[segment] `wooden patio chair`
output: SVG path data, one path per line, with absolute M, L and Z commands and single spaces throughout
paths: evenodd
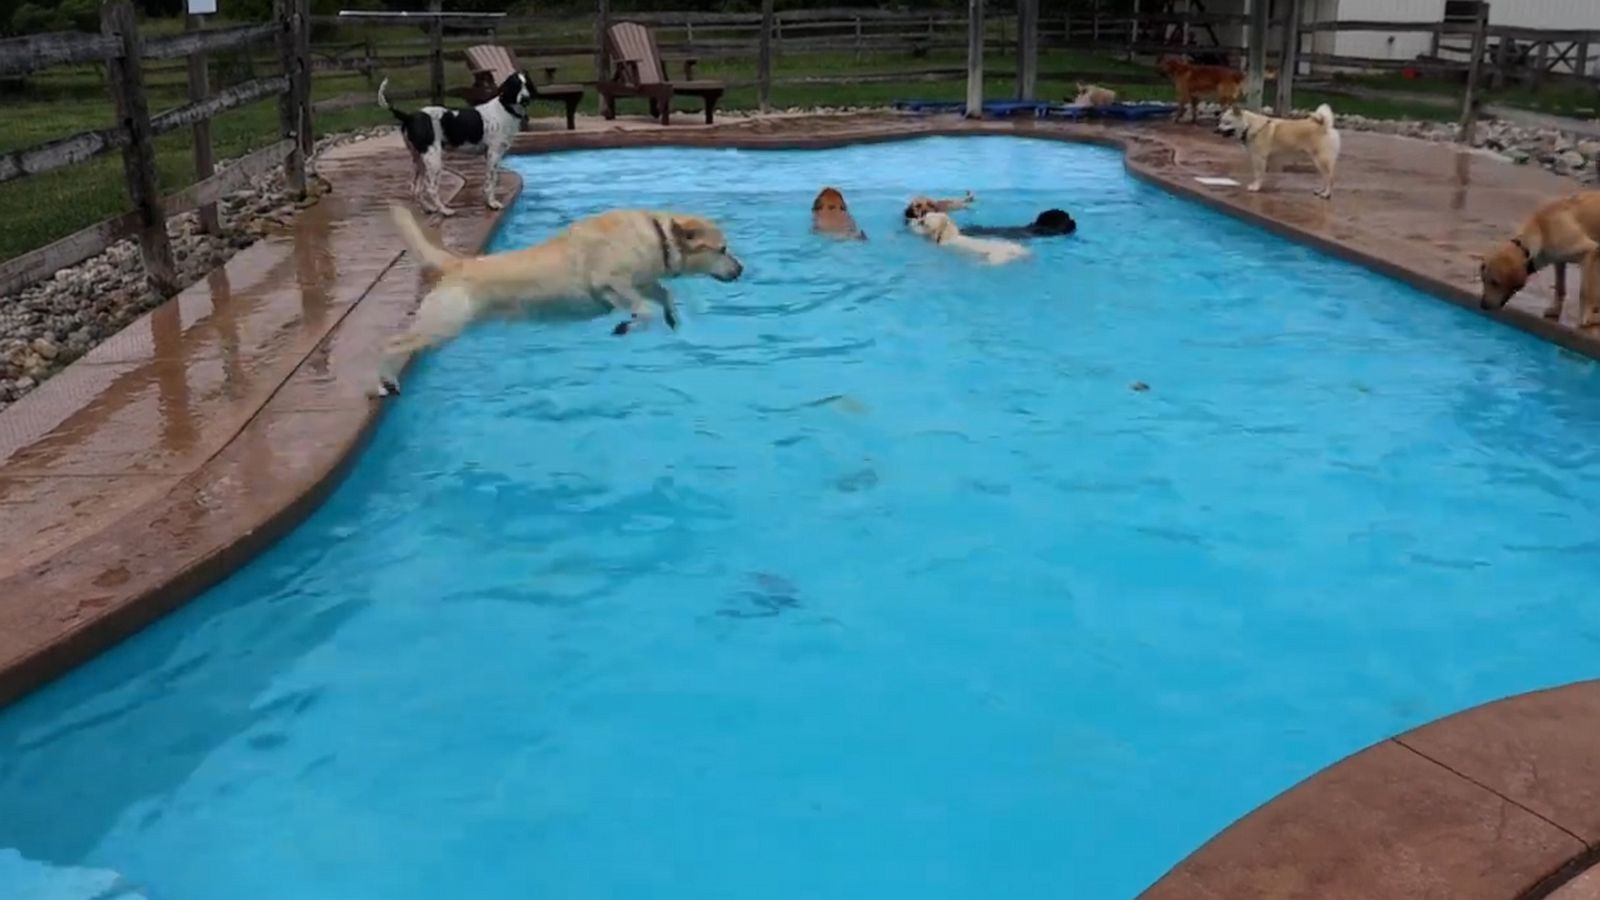
M 652 31 L 640 24 L 632 22 L 618 22 L 606 30 L 607 53 L 612 69 L 610 79 L 597 84 L 597 88 L 603 99 L 603 114 L 607 120 L 616 116 L 616 99 L 624 97 L 642 97 L 649 101 L 651 115 L 665 125 L 670 123 L 671 100 L 676 94 L 703 98 L 706 124 L 713 124 L 715 107 L 726 90 L 722 81 L 694 79 L 694 68 L 698 61 L 692 57 L 684 60 L 684 80 L 672 82 Z
M 513 52 L 504 46 L 486 44 L 468 48 L 465 52 L 466 63 L 474 78 L 474 83 L 460 92 L 462 97 L 475 105 L 485 102 L 494 97 L 500 86 L 513 72 L 523 71 Z M 545 83 L 529 84 L 534 99 L 564 103 L 567 129 L 575 130 L 575 112 L 585 92 L 581 84 L 552 84 L 556 70 L 555 66 L 546 66 L 542 68 Z

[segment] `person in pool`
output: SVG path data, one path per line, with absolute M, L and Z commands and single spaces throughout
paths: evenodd
M 963 226 L 962 233 L 973 236 L 997 237 L 1017 240 L 1045 237 L 1070 235 L 1076 231 L 1076 223 L 1068 213 L 1059 209 L 1048 209 L 1038 215 L 1032 224 L 1024 226 L 985 226 L 977 225 Z

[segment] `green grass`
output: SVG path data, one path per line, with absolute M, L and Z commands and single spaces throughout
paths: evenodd
M 0 232 L 0 259 L 10 259 L 129 208 L 120 155 L 112 153 L 86 163 L 0 185 L 0 215 L 7 224 Z M 8 125 L 0 131 L 0 152 L 114 124 L 113 111 L 97 69 L 48 70 L 30 79 L 24 92 L 0 96 L 0 116 Z M 1041 53 L 1039 97 L 1064 100 L 1074 91 L 1070 78 L 1087 74 L 1132 100 L 1169 99 L 1170 87 L 1152 81 L 1149 67 L 1080 51 L 1049 50 Z M 771 97 L 776 107 L 876 106 L 898 99 L 960 100 L 965 96 L 964 80 L 775 85 Z M 775 60 L 774 76 L 877 74 L 939 67 L 964 68 L 964 52 L 947 49 L 914 59 L 908 53 L 784 55 Z M 218 116 L 211 125 L 216 158 L 227 160 L 277 140 L 277 101 L 268 99 Z M 1328 101 L 1340 112 L 1379 117 L 1453 118 L 1451 111 L 1402 101 L 1369 100 L 1298 91 L 1296 106 Z M 160 183 L 165 194 L 194 182 L 190 132 L 186 129 L 156 139 Z M 187 103 L 185 71 L 169 65 L 145 74 L 152 114 Z M 374 103 L 315 116 L 317 135 L 392 122 Z M 358 73 L 318 73 L 313 80 L 314 100 L 353 94 L 372 95 L 373 87 Z M 751 59 L 706 59 L 697 74 L 733 82 L 754 80 L 756 67 Z M 992 58 L 985 93 L 994 98 L 1014 97 L 1010 58 Z M 375 40 L 415 40 L 422 33 L 390 29 L 342 29 L 328 43 L 350 43 L 370 33 Z M 394 92 L 427 87 L 425 65 L 379 73 L 391 77 Z M 559 65 L 558 79 L 591 72 L 592 60 L 588 56 L 525 62 Z M 246 79 L 240 59 L 214 65 L 213 87 Z M 724 98 L 725 109 L 754 109 L 757 99 L 754 87 L 735 87 Z M 586 36 L 585 24 L 559 23 L 540 35 L 540 43 Z M 457 61 L 446 65 L 447 86 L 465 85 L 465 68 Z M 532 112 L 541 118 L 559 114 L 558 106 L 541 102 Z M 257 61 L 254 75 L 271 74 L 274 70 L 264 54 Z M 623 114 L 642 113 L 642 102 L 623 105 Z M 152 31 L 172 30 L 170 22 L 152 24 Z M 527 40 L 503 35 L 503 42 L 518 45 Z M 582 111 L 595 111 L 591 92 Z

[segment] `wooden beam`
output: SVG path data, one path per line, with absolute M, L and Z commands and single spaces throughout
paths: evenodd
M 1487 4 L 1480 4 L 1478 8 L 1478 16 L 1471 46 L 1471 57 L 1469 61 L 1468 76 L 1463 95 L 1462 109 L 1458 128 L 1457 141 L 1470 145 L 1474 136 L 1476 120 L 1479 112 L 1479 100 L 1477 93 L 1483 60 L 1487 45 L 1488 18 L 1489 12 Z
M 73 32 L 60 32 L 25 36 L 0 40 L 0 76 L 20 75 L 51 66 L 97 62 L 111 58 L 121 52 L 121 43 L 115 39 L 104 35 Z
M 1247 40 L 1248 61 L 1247 66 L 1247 104 L 1249 108 L 1260 111 L 1264 102 L 1264 75 L 1266 64 L 1266 51 L 1268 12 L 1268 0 L 1249 0 L 1249 22 Z
M 204 122 L 227 110 L 291 90 L 291 80 L 288 76 L 280 75 L 256 79 L 231 86 L 201 102 L 193 103 L 157 114 L 151 118 L 151 129 L 154 134 L 161 134 L 180 128 Z
M 310 38 L 311 29 L 310 10 L 310 0 L 295 0 L 296 20 L 294 51 L 294 69 L 288 73 L 290 80 L 289 88 L 293 95 L 298 124 L 297 133 L 298 153 L 304 165 L 308 165 L 314 151 L 315 132 L 311 96 L 311 61 Z
M 285 157 L 285 181 L 290 190 L 303 196 L 306 189 L 306 158 L 299 148 L 299 132 L 303 124 L 296 102 L 295 92 L 292 87 L 279 95 L 279 116 L 280 136 L 295 141 L 297 148 Z M 297 65 L 299 43 L 297 31 L 299 14 L 297 0 L 274 0 L 274 20 L 278 30 L 276 44 L 281 68 L 285 76 L 292 77 Z
M 774 0 L 762 0 L 761 8 L 762 20 L 758 48 L 758 98 L 760 111 L 764 114 L 771 112 L 772 46 L 772 37 L 775 17 Z
M 983 59 L 985 31 L 984 8 L 984 0 L 968 0 L 968 48 L 967 71 L 966 114 L 967 118 L 981 118 L 983 114 L 984 87 L 983 83 L 984 75 Z
M 1289 116 L 1293 108 L 1293 86 L 1299 63 L 1300 26 L 1302 7 L 1302 0 L 1279 0 L 1287 4 L 1282 29 L 1282 44 L 1276 94 L 1275 113 L 1279 116 Z
M 121 124 L 129 135 L 123 150 L 124 170 L 134 214 L 138 217 L 137 235 L 146 276 L 153 289 L 165 296 L 176 291 L 176 270 L 167 233 L 165 216 L 161 202 L 154 142 L 141 68 L 142 44 L 133 7 L 129 0 L 112 0 L 101 7 L 102 33 L 117 38 L 123 44 L 121 57 L 106 62 L 107 80 Z
M 150 39 L 145 45 L 143 57 L 158 59 L 187 57 L 197 53 L 214 53 L 272 39 L 275 32 L 274 23 L 268 23 L 213 30 L 191 30 L 179 34 Z
M 210 97 L 208 56 L 204 48 L 198 48 L 186 59 L 188 95 L 191 104 L 203 103 Z M 209 119 L 201 119 L 192 126 L 194 168 L 197 181 L 203 181 L 214 174 L 214 161 Z M 203 233 L 214 234 L 220 232 L 220 220 L 216 205 L 212 202 L 199 210 L 200 229 Z M 185 27 L 188 34 L 205 34 L 204 17 L 190 14 L 185 16 Z M 271 34 L 271 24 L 267 23 L 268 34 Z
M 443 64 L 443 26 L 439 15 L 442 11 L 442 0 L 429 0 L 429 12 L 433 15 L 429 24 L 430 48 L 430 92 L 433 105 L 442 106 L 445 101 L 445 90 Z
M 1036 99 L 1038 62 L 1039 0 L 1018 0 L 1016 56 L 1017 60 L 1016 89 L 1018 100 L 1030 101 Z
M 610 80 L 609 59 L 607 51 L 606 38 L 609 27 L 610 7 L 609 0 L 596 0 L 596 14 L 594 26 L 595 45 L 594 56 L 597 83 L 603 83 Z M 596 90 L 596 97 L 599 108 L 603 111 L 605 107 L 605 98 Z
M 81 133 L 31 147 L 0 154 L 0 183 L 28 175 L 38 174 L 87 160 L 125 145 L 129 140 L 127 131 L 119 127 Z

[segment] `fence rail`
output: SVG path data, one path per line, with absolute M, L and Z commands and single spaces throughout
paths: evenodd
M 105 250 L 112 242 L 136 236 L 148 282 L 163 294 L 175 290 L 176 273 L 165 225 L 169 215 L 199 209 L 204 230 L 218 229 L 216 202 L 263 172 L 283 164 L 291 189 L 304 193 L 304 158 L 311 146 L 308 51 L 310 22 L 306 0 L 279 0 L 272 22 L 208 30 L 191 18 L 190 31 L 146 40 L 141 36 L 130 0 L 111 0 L 102 6 L 102 34 L 56 33 L 0 41 L 0 75 L 26 75 L 52 67 L 98 63 L 105 66 L 106 81 L 119 125 L 96 129 L 0 154 L 0 183 L 61 169 L 120 149 L 132 209 L 0 265 L 0 294 L 10 293 Z M 214 173 L 208 122 L 220 113 L 276 95 L 280 98 L 281 139 Z M 275 45 L 284 74 L 254 78 L 213 93 L 209 89 L 207 54 L 248 48 L 270 41 Z M 160 192 L 153 139 L 158 135 L 185 128 L 193 128 L 197 182 L 164 198 Z M 146 60 L 185 59 L 189 75 L 189 103 L 152 115 L 144 83 Z

